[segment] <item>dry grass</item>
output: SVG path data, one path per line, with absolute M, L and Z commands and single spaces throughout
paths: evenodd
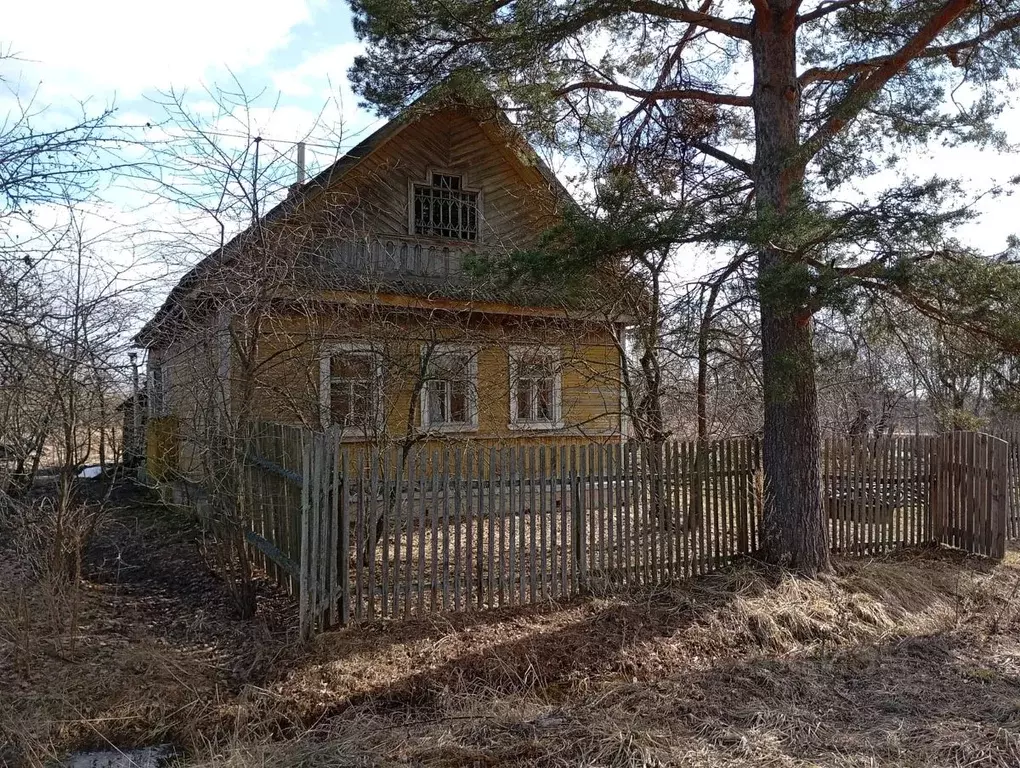
M 1020 557 L 1014 552 L 999 566 L 941 551 L 916 551 L 881 560 L 840 562 L 836 574 L 811 582 L 746 564 L 683 586 L 557 605 L 369 624 L 326 634 L 304 649 L 294 646 L 286 600 L 263 593 L 261 618 L 253 623 L 229 618 L 229 599 L 186 546 L 188 533 L 140 523 L 122 513 L 103 534 L 83 588 L 81 631 L 71 660 L 43 625 L 18 630 L 26 615 L 7 609 L 0 619 L 0 680 L 12 675 L 16 685 L 0 693 L 0 733 L 13 744 L 9 758 L 31 764 L 71 747 L 113 742 L 122 747 L 170 740 L 188 749 L 193 764 L 204 766 L 448 765 L 737 766 L 1020 766 Z M 155 541 L 166 557 L 189 564 L 161 574 Z M 138 572 L 136 558 L 147 553 L 152 561 Z M 30 660 L 27 668 L 14 669 L 19 652 Z
M 287 700 L 316 728 L 279 748 L 289 752 L 245 756 L 271 763 L 296 753 L 303 764 L 331 764 L 318 750 L 343 749 L 370 762 L 403 762 L 448 765 L 904 765 L 967 765 L 1012 766 L 1020 764 L 1020 695 L 1015 676 L 1020 653 L 1012 610 L 1004 614 L 1020 561 L 993 568 L 954 557 L 930 553 L 912 558 L 842 565 L 837 575 L 811 582 L 743 566 L 678 589 L 523 614 L 519 612 L 347 630 L 320 638 L 312 655 L 267 693 L 266 711 Z M 258 700 L 245 704 L 245 717 L 262 717 Z M 236 765 L 237 753 L 207 765 Z M 990 634 L 999 616 L 1000 633 Z

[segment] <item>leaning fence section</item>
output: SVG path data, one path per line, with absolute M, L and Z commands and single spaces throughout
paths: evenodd
M 309 434 L 301 428 L 276 424 L 259 424 L 252 428 L 244 443 L 242 495 L 241 500 L 249 526 L 244 535 L 253 549 L 257 562 L 275 582 L 295 595 L 299 593 L 303 501 L 302 497 L 306 468 L 303 462 L 303 452 Z
M 464 611 L 530 604 L 632 585 L 658 584 L 712 571 L 758 549 L 764 489 L 759 442 L 753 439 L 645 444 L 632 441 L 561 445 L 549 441 L 489 448 L 462 443 L 375 447 L 344 444 L 336 431 L 314 432 L 263 424 L 254 431 L 246 456 L 245 495 L 251 519 L 250 540 L 272 576 L 298 593 L 303 634 L 350 620 L 407 617 L 437 611 Z M 1001 558 L 1008 526 L 1007 443 L 983 434 L 957 433 L 935 437 L 825 441 L 822 456 L 822 492 L 833 550 L 850 554 L 876 554 L 904 545 L 938 542 Z

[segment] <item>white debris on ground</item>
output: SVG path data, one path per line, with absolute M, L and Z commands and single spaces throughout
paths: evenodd
M 77 753 L 70 756 L 63 764 L 64 768 L 162 768 L 168 765 L 178 754 L 171 744 L 145 748 L 122 750 L 109 750 Z

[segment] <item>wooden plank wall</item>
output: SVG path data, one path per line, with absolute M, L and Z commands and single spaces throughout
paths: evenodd
M 694 442 L 487 446 L 437 444 L 377 450 L 345 446 L 336 432 L 314 433 L 262 424 L 253 436 L 246 475 L 254 535 L 279 549 L 278 556 L 257 542 L 258 555 L 270 574 L 299 593 L 302 636 L 347 621 L 418 616 L 437 611 L 478 610 L 543 602 L 633 585 L 660 584 L 710 572 L 758 549 L 763 485 L 758 440 L 746 439 Z M 982 555 L 1003 557 L 1008 529 L 1010 445 L 986 434 L 958 433 L 949 435 L 825 441 L 822 457 L 822 488 L 833 551 L 850 555 L 876 555 L 901 546 L 942 543 Z

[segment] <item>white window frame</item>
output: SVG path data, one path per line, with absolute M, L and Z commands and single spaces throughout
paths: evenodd
M 384 401 L 383 356 L 377 347 L 367 342 L 340 342 L 324 346 L 320 358 L 320 420 L 323 428 L 338 427 L 345 433 L 354 433 L 361 435 L 372 429 L 381 429 L 384 423 L 383 403 Z M 372 355 L 375 360 L 376 387 L 373 406 L 375 419 L 368 420 L 365 424 L 355 425 L 333 424 L 332 419 L 331 394 L 332 382 L 331 359 L 341 353 Z
M 514 430 L 554 430 L 563 428 L 562 411 L 562 377 L 563 357 L 562 352 L 558 347 L 535 345 L 520 345 L 509 348 L 509 410 L 510 420 L 507 428 Z M 553 419 L 549 421 L 523 421 L 518 412 L 517 385 L 521 361 L 529 357 L 538 357 L 550 359 L 554 365 L 552 403 Z
M 424 374 L 419 395 L 420 424 L 424 432 L 476 432 L 479 426 L 478 360 L 479 348 L 472 345 L 456 343 L 441 343 L 432 345 L 423 345 L 421 352 L 421 369 Z M 467 406 L 470 419 L 465 423 L 440 422 L 436 423 L 431 422 L 429 408 L 429 367 L 436 357 L 452 353 L 469 355 L 467 375 L 468 379 Z
M 469 181 L 469 175 L 463 170 L 435 167 L 430 167 L 427 172 L 425 182 L 417 181 L 413 179 L 408 179 L 408 210 L 407 221 L 409 237 L 436 239 L 452 242 L 462 243 L 466 246 L 481 244 L 483 240 L 484 204 L 482 188 L 470 186 Z M 418 234 L 416 230 L 415 213 L 415 190 L 416 186 L 434 187 L 434 175 L 447 176 L 459 176 L 461 180 L 461 191 L 475 194 L 476 216 L 476 235 L 474 240 L 458 238 L 446 238 L 436 235 Z
M 147 367 L 147 395 L 149 415 L 153 418 L 163 418 L 171 415 L 170 399 L 171 385 L 171 368 L 167 361 L 161 360 L 153 360 L 150 356 Z

